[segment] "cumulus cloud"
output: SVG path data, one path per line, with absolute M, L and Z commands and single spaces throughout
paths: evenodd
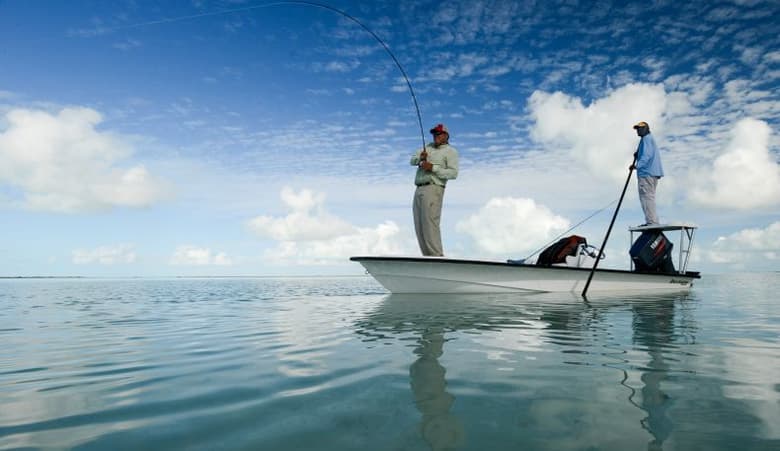
M 736 209 L 743 210 L 780 205 L 780 167 L 769 150 L 770 127 L 764 121 L 748 118 L 738 122 L 732 132 L 731 140 L 721 155 L 716 158 L 710 167 L 703 171 L 694 169 L 695 176 L 691 178 L 694 184 L 689 195 L 691 201 L 698 205 L 713 208 Z
M 345 263 L 350 256 L 359 255 L 393 255 L 408 254 L 409 250 L 402 245 L 399 236 L 400 228 L 392 221 L 387 221 L 372 228 L 362 228 L 356 227 L 351 234 L 334 237 L 330 239 L 299 242 L 291 241 L 286 241 L 278 243 L 277 247 L 266 252 L 265 257 L 280 264 L 289 263 L 319 265 L 332 264 L 340 261 Z
M 569 228 L 570 224 L 568 220 L 555 214 L 545 206 L 539 205 L 532 199 L 504 197 L 506 198 L 492 198 L 476 213 L 461 221 L 456 225 L 456 229 L 471 236 L 481 250 L 494 254 L 503 254 L 509 252 L 521 252 L 530 251 Z
M 653 131 L 662 130 L 664 115 L 668 108 L 667 94 L 661 84 L 629 84 L 612 92 L 606 97 L 585 106 L 581 99 L 559 92 L 551 93 L 536 91 L 529 97 L 528 105 L 533 122 L 531 138 L 551 149 L 564 149 L 570 158 L 586 167 L 593 175 L 621 180 L 625 177 L 628 164 L 637 145 L 637 139 L 630 127 L 640 120 L 649 122 Z
M 75 264 L 94 264 L 109 265 L 125 263 L 126 264 L 134 263 L 137 259 L 133 244 L 119 244 L 117 245 L 111 245 L 101 246 L 94 249 L 77 249 L 72 251 L 72 262 Z
M 713 263 L 734 264 L 745 263 L 752 259 L 758 258 L 775 261 L 780 259 L 780 222 L 775 222 L 763 229 L 755 228 L 745 229 L 730 235 L 719 237 L 705 254 L 706 258 Z
M 322 193 L 316 193 L 305 188 L 296 194 L 290 187 L 284 187 L 281 193 L 281 198 L 285 205 L 292 211 L 286 217 L 258 216 L 249 221 L 249 228 L 261 236 L 271 238 L 278 241 L 311 241 L 332 239 L 340 236 L 353 234 L 357 231 L 352 225 L 326 212 L 323 207 L 326 196 Z
M 345 259 L 353 255 L 384 255 L 401 254 L 407 251 L 400 243 L 400 229 L 393 221 L 387 221 L 373 228 L 367 228 L 354 226 L 339 218 L 328 213 L 324 207 L 325 195 L 306 189 L 297 192 L 286 186 L 281 193 L 281 199 L 290 212 L 284 217 L 261 216 L 248 220 L 248 227 L 259 236 L 272 239 L 278 242 L 276 247 L 266 252 L 265 257 L 277 263 L 324 264 Z
M 23 193 L 25 206 L 32 209 L 57 212 L 74 212 L 99 210 L 115 206 L 139 207 L 151 205 L 165 196 L 164 184 L 157 179 L 142 165 L 119 167 L 118 162 L 131 156 L 131 148 L 118 137 L 95 128 L 103 120 L 99 112 L 86 108 L 66 108 L 55 114 L 38 110 L 15 109 L 5 115 L 6 128 L 0 135 L 0 182 L 13 186 Z
M 231 266 L 233 263 L 231 258 L 225 252 L 213 252 L 208 248 L 204 248 L 192 245 L 182 245 L 177 247 L 170 259 L 169 264 L 176 266 L 205 266 L 209 265 L 218 266 Z

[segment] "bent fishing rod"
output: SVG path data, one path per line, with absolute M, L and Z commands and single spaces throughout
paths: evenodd
M 114 31 L 175 22 L 213 16 L 242 12 L 274 6 L 287 5 L 298 5 L 315 7 L 328 10 L 336 13 L 354 22 L 371 35 L 384 49 L 391 58 L 401 73 L 406 83 L 414 104 L 422 142 L 422 149 L 426 148 L 425 134 L 418 102 L 410 80 L 406 72 L 387 44 L 375 33 L 363 23 L 353 16 L 344 11 L 326 4 L 302 0 L 288 0 L 275 2 L 264 4 L 204 13 L 175 17 L 111 28 L 99 28 L 95 33 L 101 33 Z

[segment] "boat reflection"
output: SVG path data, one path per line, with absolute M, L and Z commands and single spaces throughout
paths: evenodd
M 409 373 L 411 390 L 417 407 L 421 414 L 420 433 L 432 450 L 455 449 L 465 446 L 467 440 L 463 421 L 451 413 L 457 399 L 448 389 L 445 368 L 440 361 L 445 351 L 446 343 L 460 332 L 471 331 L 475 342 L 485 341 L 521 331 L 522 341 L 512 334 L 509 352 L 515 355 L 514 361 L 522 361 L 519 355 L 540 351 L 547 356 L 551 349 L 557 349 L 566 356 L 557 363 L 569 363 L 571 347 L 593 346 L 593 337 L 604 341 L 613 327 L 612 313 L 631 315 L 631 344 L 624 340 L 618 353 L 644 351 L 650 360 L 644 361 L 618 359 L 610 361 L 612 354 L 580 353 L 590 366 L 597 364 L 618 370 L 614 390 L 623 391 L 629 403 L 644 412 L 640 424 L 651 436 L 646 448 L 652 450 L 661 449 L 673 428 L 667 413 L 672 401 L 662 388 L 670 370 L 666 355 L 677 350 L 672 341 L 687 340 L 693 336 L 695 327 L 689 318 L 675 323 L 675 307 L 690 300 L 691 293 L 647 296 L 615 296 L 592 298 L 586 301 L 576 296 L 557 293 L 538 295 L 498 294 L 482 295 L 389 295 L 379 306 L 356 324 L 358 332 L 373 339 L 393 339 L 408 340 L 410 334 L 416 337 L 415 360 L 411 363 Z M 588 412 L 582 405 L 577 405 L 575 411 Z M 526 371 L 520 363 L 516 371 Z M 527 399 L 532 404 L 538 400 Z M 538 424 L 544 428 L 543 420 Z

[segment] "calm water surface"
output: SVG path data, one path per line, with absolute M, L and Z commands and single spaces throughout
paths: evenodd
M 587 303 L 572 295 L 391 296 L 368 277 L 321 279 L 33 280 L 0 280 L 0 449 L 139 449 L 494 450 L 780 450 L 780 272 L 704 277 L 689 294 L 635 297 L 591 297 Z

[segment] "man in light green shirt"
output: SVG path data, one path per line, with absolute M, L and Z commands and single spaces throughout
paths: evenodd
M 417 167 L 415 178 L 416 188 L 413 201 L 413 212 L 415 228 L 419 246 L 423 255 L 428 256 L 443 256 L 440 228 L 440 222 L 444 191 L 447 181 L 456 178 L 458 173 L 458 153 L 456 149 L 449 145 L 449 131 L 442 123 L 429 130 L 433 136 L 434 142 L 417 152 L 411 157 L 410 164 Z

